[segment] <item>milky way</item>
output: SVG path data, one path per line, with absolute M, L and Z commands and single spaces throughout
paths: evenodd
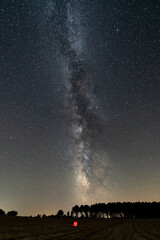
M 85 61 L 82 56 L 83 56 L 83 49 L 80 44 L 78 44 L 77 32 L 79 31 L 78 26 L 79 21 L 76 18 L 76 10 L 74 7 L 74 1 L 70 1 L 67 5 L 67 12 L 68 42 L 66 52 L 68 63 L 68 79 L 70 86 L 70 109 L 75 147 L 75 153 L 73 161 L 73 165 L 75 170 L 75 178 L 77 182 L 80 193 L 82 194 L 80 198 L 85 201 L 89 199 L 89 191 L 92 187 L 92 182 L 94 185 L 94 179 L 91 179 L 96 177 L 103 178 L 102 172 L 97 174 L 100 176 L 96 176 L 99 166 L 98 160 L 94 156 L 94 151 L 91 145 L 91 136 L 93 131 L 100 131 L 100 120 L 98 115 L 92 106 L 91 102 L 89 98 L 89 90 L 88 92 L 89 85 L 87 79 L 87 69 Z
M 37 1 L 29 0 L 11 0 L 9 1 L 1 1 L 0 8 L 0 94 L 0 207 L 6 211 L 14 209 L 23 215 L 38 214 L 55 214 L 59 209 L 70 210 L 74 204 L 91 204 L 96 202 L 123 201 L 159 201 L 160 197 L 160 172 L 160 126 L 159 121 L 160 117 L 159 42 L 159 1 L 155 0 L 149 1 L 109 0 L 105 1 L 93 0 L 41 0 Z
M 91 200 L 93 190 L 94 188 L 94 200 L 96 197 L 96 190 L 98 182 L 102 185 L 97 188 L 99 189 L 105 187 L 106 192 L 107 190 L 106 186 L 102 184 L 107 177 L 106 175 L 105 177 L 107 161 L 106 163 L 107 154 L 103 159 L 95 150 L 91 140 L 94 132 L 99 133 L 102 131 L 102 122 L 99 114 L 96 110 L 91 101 L 90 92 L 91 92 L 89 88 L 87 63 L 84 57 L 83 42 L 80 29 L 80 21 L 76 1 L 67 1 L 64 6 L 66 18 L 64 22 L 59 24 L 63 27 L 63 32 L 59 31 L 57 35 L 57 40 L 62 42 L 59 46 L 59 51 L 62 55 L 64 57 L 67 70 L 66 75 L 67 73 L 68 95 L 68 111 L 71 122 L 71 128 L 73 139 L 73 151 L 71 156 L 74 172 L 73 182 L 75 182 L 79 198 L 83 201 Z M 52 16 L 51 23 L 54 24 L 55 19 Z

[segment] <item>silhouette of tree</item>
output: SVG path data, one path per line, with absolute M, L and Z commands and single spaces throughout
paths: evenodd
M 80 209 L 78 205 L 75 205 L 72 209 L 72 214 L 76 213 L 75 214 L 78 219 L 78 214 L 80 211 Z
M 14 211 L 10 211 L 6 214 L 9 216 L 17 216 L 18 214 L 18 212 L 13 210 Z
M 87 205 L 81 205 L 79 209 L 79 213 L 82 215 L 80 216 L 84 218 L 85 216 L 86 218 L 86 214 L 87 208 L 86 207 Z M 89 207 L 90 206 L 88 206 L 88 207 Z
M 64 214 L 63 210 L 59 210 L 56 216 L 59 217 L 63 217 Z
M 97 203 L 92 205 L 91 204 L 90 210 L 91 218 L 96 218 L 97 216 Z
M 88 218 L 89 217 L 90 207 L 88 205 L 84 205 L 83 208 L 84 214 L 85 212 L 85 217 Z
M 70 212 L 68 210 L 67 215 L 67 217 L 70 217 Z
M 1 209 L 0 210 L 0 214 L 1 216 L 5 215 L 5 211 Z

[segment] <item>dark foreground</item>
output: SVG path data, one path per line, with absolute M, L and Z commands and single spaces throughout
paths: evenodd
M 72 219 L 65 219 L 43 218 L 44 219 L 38 218 L 12 217 L 0 217 L 0 240 L 52 240 L 56 239 L 63 240 L 71 240 L 75 239 L 84 240 L 120 240 L 160 240 L 160 219 L 82 219 L 78 220 L 80 226 L 76 227 L 72 227 Z

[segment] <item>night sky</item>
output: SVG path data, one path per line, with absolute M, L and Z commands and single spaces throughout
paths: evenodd
M 54 214 L 60 209 L 69 210 L 76 204 L 90 204 L 98 202 L 127 201 L 160 201 L 160 54 L 160 1 L 152 0 L 40 0 L 0 0 L 0 146 L 0 207 L 6 211 L 17 210 L 19 215 Z

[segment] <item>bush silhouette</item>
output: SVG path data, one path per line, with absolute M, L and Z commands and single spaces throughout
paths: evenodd
M 17 216 L 18 214 L 18 212 L 13 210 L 14 211 L 9 211 L 7 214 L 7 216 Z

